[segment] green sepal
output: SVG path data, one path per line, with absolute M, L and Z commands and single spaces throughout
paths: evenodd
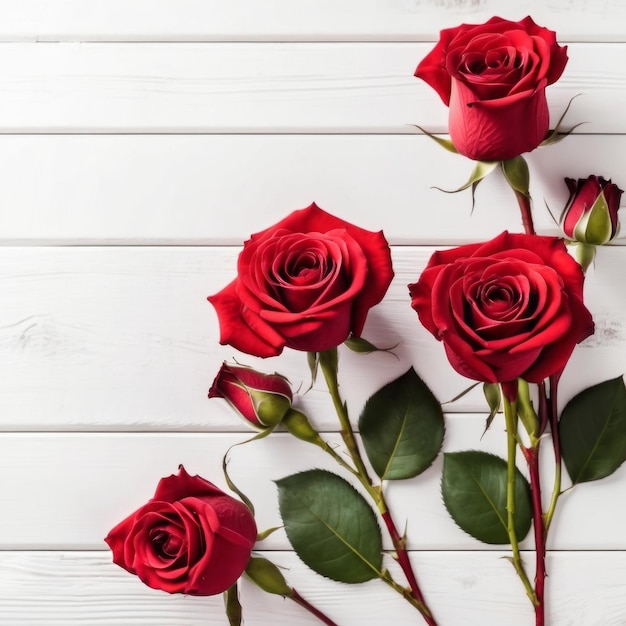
M 626 388 L 621 376 L 588 388 L 577 394 L 564 408 L 559 421 L 559 431 L 563 460 L 573 484 L 598 480 L 615 472 L 626 460 Z
M 501 168 L 507 182 L 512 189 L 517 192 L 522 194 L 528 198 L 530 197 L 529 190 L 530 175 L 528 166 L 525 160 L 522 156 L 517 156 L 512 159 L 501 161 Z
M 257 537 L 256 541 L 258 542 L 262 541 L 268 537 L 275 532 L 283 528 L 282 526 L 278 526 L 274 527 L 271 527 L 263 531 L 257 533 Z
M 411 367 L 407 372 L 375 392 L 366 402 L 359 419 L 359 428 L 366 453 L 373 469 L 382 480 L 394 480 L 411 478 L 420 474 L 431 465 L 441 450 L 445 431 L 443 413 L 441 405 L 424 382 Z
M 465 389 L 463 390 L 454 397 L 451 399 L 442 403 L 442 405 L 454 403 L 463 397 L 471 391 L 481 383 L 477 382 L 471 385 Z
M 316 381 L 319 365 L 319 352 L 307 352 L 307 362 L 311 375 L 311 381 L 310 385 L 308 389 L 309 390 L 313 387 Z
M 291 407 L 291 398 L 274 392 L 269 392 L 248 388 L 248 392 L 253 405 L 256 416 L 259 421 L 265 428 L 270 427 L 274 427 L 279 424 Z
M 502 399 L 500 385 L 497 383 L 483 383 L 483 392 L 490 411 L 485 423 L 485 428 L 481 437 L 481 439 L 490 427 L 498 412 L 500 411 Z
M 554 129 L 549 131 L 545 138 L 539 145 L 541 147 L 557 143 L 566 137 L 584 123 L 578 123 L 566 130 L 562 130 L 562 125 L 565 117 L 574 99 L 582 94 L 577 94 L 571 98 L 568 104 L 559 119 Z
M 487 544 L 509 544 L 509 537 L 507 526 L 507 464 L 504 459 L 482 451 L 463 451 L 444 454 L 444 460 L 442 480 L 442 492 L 444 503 L 451 517 L 460 528 L 473 537 Z M 529 483 L 517 468 L 515 479 L 515 501 L 516 507 L 514 521 L 516 535 L 520 540 L 524 538 L 530 529 L 532 518 L 532 509 Z
M 417 128 L 424 134 L 433 140 L 441 146 L 448 151 L 453 153 L 458 154 L 458 151 L 450 139 L 445 139 L 427 131 L 421 127 L 417 125 L 412 125 Z
M 361 494 L 342 478 L 326 470 L 314 469 L 289 476 L 277 481 L 279 496 L 279 508 L 287 536 L 294 550 L 305 564 L 320 575 L 345 583 L 358 583 L 380 577 L 382 566 L 382 537 L 375 514 Z
M 238 496 L 251 512 L 254 516 L 255 510 L 251 500 L 239 489 L 231 479 L 227 471 L 228 457 L 232 448 L 252 442 L 269 436 L 273 431 L 275 427 L 269 427 L 258 433 L 253 437 L 241 442 L 234 444 L 228 448 L 223 457 L 222 462 L 222 467 L 225 480 L 229 488 Z
M 520 378 L 518 381 L 517 410 L 520 420 L 533 443 L 539 435 L 539 427 L 540 429 L 539 419 L 530 398 L 530 392 L 528 383 L 524 380 Z
M 458 188 L 453 190 L 446 190 L 435 186 L 435 188 L 446 193 L 457 193 L 471 187 L 472 199 L 472 205 L 471 210 L 473 211 L 475 204 L 475 191 L 479 183 L 499 165 L 498 161 L 489 162 L 485 161 L 476 161 L 473 169 L 467 182 Z
M 224 598 L 225 610 L 229 625 L 230 626 L 240 626 L 243 622 L 242 607 L 239 600 L 237 582 L 235 582 L 231 587 L 224 592 Z
M 361 354 L 369 354 L 375 352 L 388 352 L 395 355 L 392 351 L 400 344 L 396 344 L 387 348 L 379 348 L 367 340 L 361 337 L 353 337 L 351 336 L 344 341 L 344 345 L 354 352 Z
M 596 199 L 591 209 L 584 212 L 574 229 L 573 238 L 577 241 L 595 245 L 603 245 L 607 243 L 611 240 L 613 232 L 613 228 L 609 206 L 604 193 L 600 193 Z

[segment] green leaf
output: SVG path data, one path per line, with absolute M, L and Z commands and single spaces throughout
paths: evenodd
M 512 159 L 506 160 L 501 162 L 501 167 L 507 182 L 511 188 L 527 197 L 530 197 L 529 190 L 529 185 L 530 177 L 528 165 L 522 156 L 517 156 Z
M 331 579 L 347 583 L 358 583 L 380 577 L 382 565 L 382 546 L 381 533 L 374 513 L 362 496 L 342 478 L 325 470 L 314 469 L 286 477 L 277 481 L 279 493 L 279 507 L 288 539 L 301 560 L 314 571 Z
M 626 389 L 622 376 L 585 389 L 573 398 L 565 407 L 560 418 L 559 429 L 563 459 L 573 484 L 601 479 L 615 472 L 626 459 Z
M 445 506 L 453 519 L 460 528 L 473 537 L 487 544 L 508 544 L 506 499 L 507 485 L 507 466 L 506 461 L 494 455 L 479 451 L 464 451 L 444 454 L 444 461 L 442 481 L 442 492 Z M 523 475 L 517 469 L 515 483 L 515 497 L 516 501 L 515 522 L 516 535 L 520 541 L 529 531 L 532 518 L 530 487 Z
M 444 434 L 444 420 L 441 406 L 430 390 L 411 367 L 406 373 L 386 385 L 369 398 L 359 418 L 359 428 L 366 453 L 374 470 L 381 479 L 393 480 L 411 478 L 418 475 L 430 466 L 437 456 L 442 446 Z

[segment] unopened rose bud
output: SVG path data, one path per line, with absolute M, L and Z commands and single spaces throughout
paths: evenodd
M 618 186 L 600 176 L 591 175 L 586 179 L 575 179 L 564 178 L 570 192 L 570 196 L 561 217 L 561 227 L 566 236 L 575 241 L 586 244 L 599 245 L 604 245 L 616 236 L 619 228 L 618 213 L 621 196 L 623 192 Z
M 208 398 L 218 397 L 223 398 L 253 427 L 261 430 L 273 427 L 280 423 L 291 407 L 293 397 L 291 388 L 286 378 L 278 374 L 265 374 L 248 367 L 223 363 L 209 391 Z

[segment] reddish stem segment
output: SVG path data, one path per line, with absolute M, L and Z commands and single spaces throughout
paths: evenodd
M 421 613 L 429 626 L 438 626 L 426 604 L 418 584 L 410 562 L 404 537 L 400 535 L 397 529 L 389 511 L 380 514 L 385 523 L 397 554 L 398 561 L 408 581 L 411 591 L 414 596 L 422 606 Z
M 535 608 L 536 626 L 545 626 L 545 605 L 544 601 L 546 569 L 545 565 L 546 549 L 546 530 L 542 511 L 541 490 L 539 463 L 539 455 L 540 439 L 534 447 L 530 448 L 524 448 L 524 455 L 528 464 L 531 489 L 536 564 L 535 583 L 535 593 L 537 602 Z
M 533 221 L 531 207 L 531 201 L 529 196 L 525 194 L 515 190 L 515 194 L 520 208 L 523 226 L 526 234 L 535 235 L 535 231 Z
M 328 626 L 338 626 L 337 624 L 318 609 L 312 605 L 305 599 L 294 589 L 292 589 L 292 594 L 287 596 L 292 600 L 301 606 L 309 612 L 320 620 L 320 621 Z

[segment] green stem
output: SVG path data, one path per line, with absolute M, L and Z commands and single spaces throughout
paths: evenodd
M 516 456 L 518 439 L 517 434 L 517 401 L 510 401 L 504 392 L 503 394 L 504 412 L 507 435 L 507 490 L 506 494 L 507 502 L 507 531 L 512 551 L 512 563 L 533 605 L 537 605 L 537 599 L 532 585 L 525 571 L 521 557 L 515 526 L 516 498 L 515 493 L 516 471 Z
M 381 573 L 381 579 L 391 586 L 414 606 L 420 613 L 429 626 L 438 626 L 425 602 L 423 595 L 419 587 L 409 559 L 405 540 L 398 532 L 383 494 L 382 485 L 375 486 L 363 461 L 350 421 L 346 405 L 340 396 L 338 381 L 338 355 L 337 348 L 319 353 L 319 362 L 341 426 L 340 433 L 354 464 L 354 468 L 350 467 L 333 449 L 322 441 L 321 447 L 358 479 L 374 502 L 388 529 L 395 550 L 398 556 L 398 561 L 409 583 L 409 588 L 402 587 L 391 576 L 388 572 Z
M 411 589 L 403 587 L 392 578 L 388 571 L 385 571 L 380 573 L 380 578 L 387 584 L 392 587 L 395 591 L 401 595 L 413 606 L 421 613 L 424 619 L 429 626 L 437 626 L 437 625 L 428 609 L 419 599 L 415 597 Z
M 340 422 L 341 429 L 340 433 L 352 460 L 359 474 L 371 485 L 373 484 L 362 458 L 355 438 L 349 418 L 346 406 L 340 395 L 337 374 L 337 366 L 338 360 L 337 347 L 320 353 L 319 358 L 320 365 L 337 414 Z

